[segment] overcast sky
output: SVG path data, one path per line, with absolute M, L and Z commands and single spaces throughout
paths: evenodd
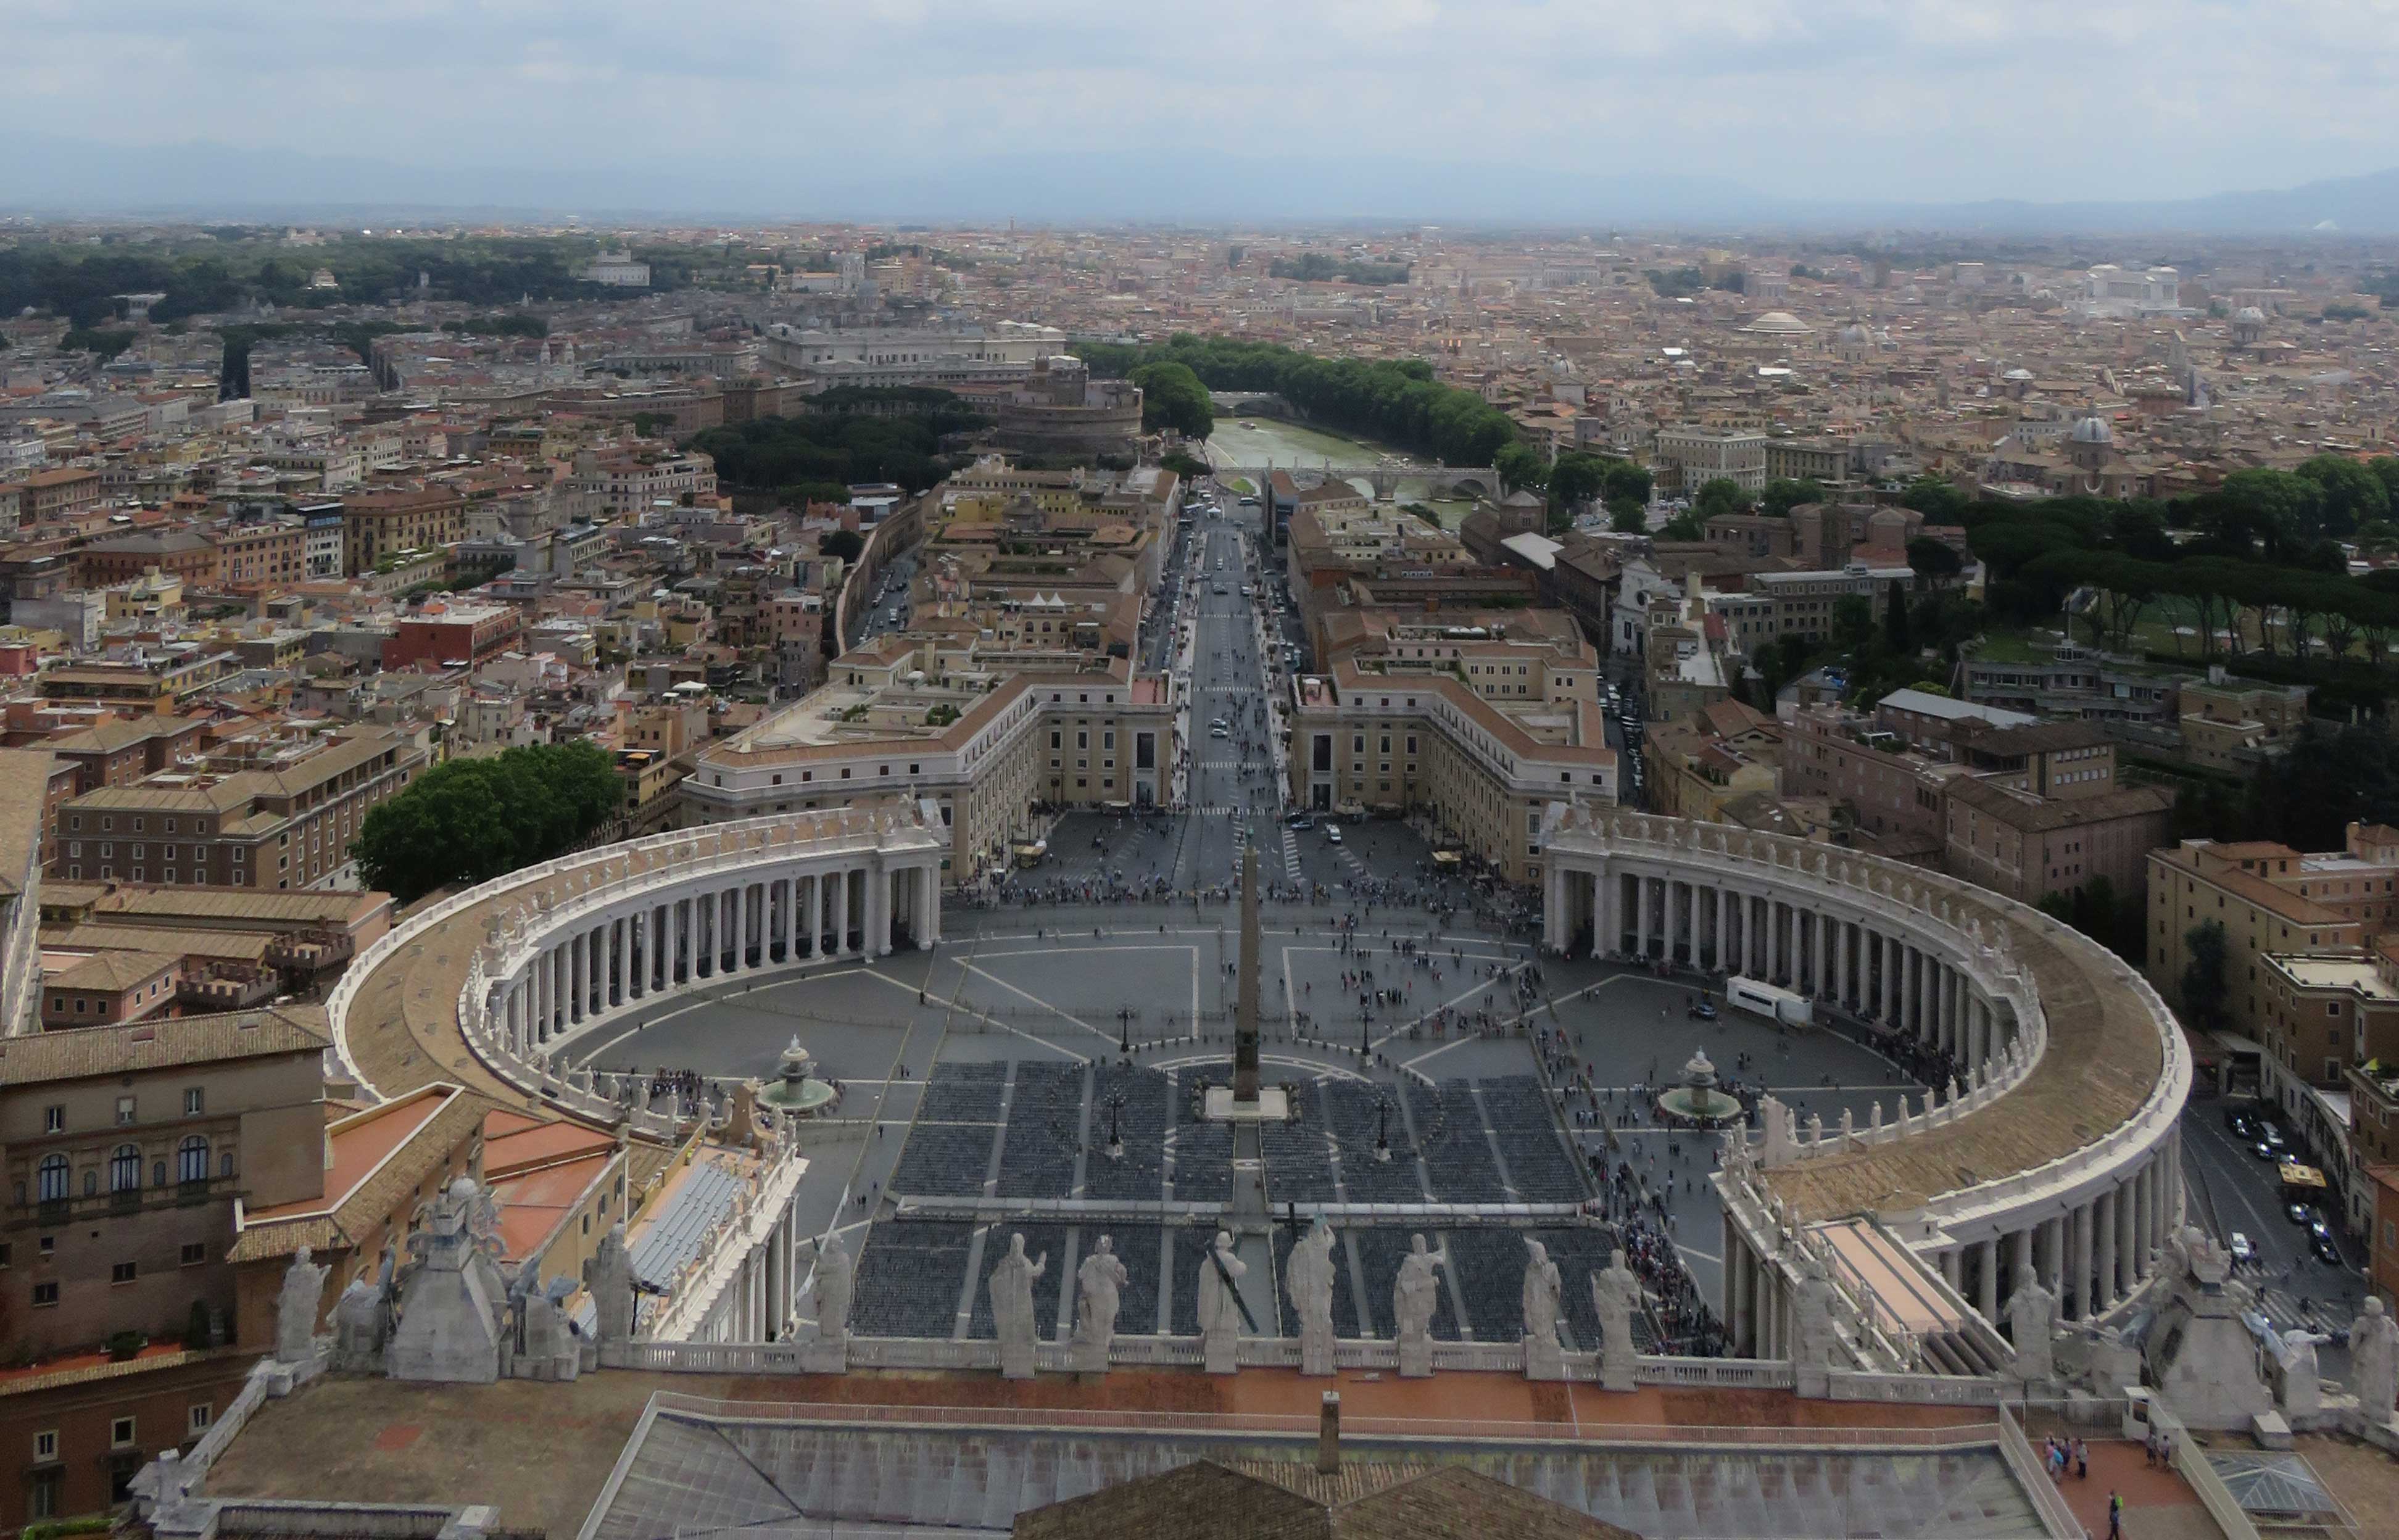
M 141 148 L 197 142 L 369 158 L 436 171 L 464 165 L 587 173 L 618 164 L 653 169 L 690 155 L 875 178 L 988 155 L 1051 157 L 1146 152 L 1506 165 L 1520 171 L 1711 177 L 1789 196 L 1931 200 L 2169 197 L 2361 173 L 2399 163 L 2399 0 L 0 0 L 0 56 L 11 63 L 0 129 Z

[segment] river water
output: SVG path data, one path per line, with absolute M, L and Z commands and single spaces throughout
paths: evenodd
M 1206 448 L 1213 465 L 1271 466 L 1305 469 L 1326 464 L 1362 466 L 1403 453 L 1387 446 L 1269 417 L 1238 418 L 1219 416 Z M 1471 498 L 1432 500 L 1424 497 L 1425 484 L 1421 480 L 1403 479 L 1397 485 L 1397 503 L 1422 501 L 1433 507 L 1443 526 L 1454 532 L 1474 505 Z

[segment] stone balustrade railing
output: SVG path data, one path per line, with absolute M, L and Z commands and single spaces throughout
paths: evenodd
M 705 1343 L 647 1340 L 608 1347 L 602 1359 L 607 1366 L 700 1373 L 800 1373 L 813 1371 L 817 1343 Z M 1636 1384 L 1669 1387 L 1790 1389 L 1796 1377 L 1788 1361 L 1642 1356 L 1636 1357 Z M 911 1338 L 851 1337 L 847 1344 L 850 1367 L 911 1370 L 958 1369 L 997 1371 L 1000 1362 L 996 1342 Z M 1855 1387 L 1855 1396 L 1837 1389 L 1836 1398 L 1945 1405 L 1998 1405 L 2009 1387 L 1999 1380 L 1950 1379 L 1920 1374 L 1837 1374 L 1835 1384 Z M 1204 1361 L 1200 1336 L 1117 1336 L 1109 1350 L 1111 1367 L 1197 1367 Z M 1521 1343 L 1434 1342 L 1434 1371 L 1521 1373 L 1525 1366 Z M 1336 1365 L 1343 1370 L 1397 1372 L 1397 1344 L 1385 1339 L 1344 1339 L 1336 1344 Z M 1301 1362 L 1297 1339 L 1240 1338 L 1237 1360 L 1242 1368 L 1295 1367 Z M 1074 1372 L 1071 1345 L 1062 1340 L 1037 1344 L 1037 1367 L 1045 1372 Z M 1599 1383 L 1598 1354 L 1568 1351 L 1564 1358 L 1569 1381 Z

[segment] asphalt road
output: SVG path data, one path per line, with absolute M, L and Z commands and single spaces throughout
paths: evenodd
M 2265 1314 L 2281 1329 L 2301 1324 L 2313 1332 L 2343 1333 L 2366 1294 L 2357 1247 L 2340 1238 L 2344 1263 L 2338 1266 L 2316 1260 L 2308 1250 L 2309 1231 L 2286 1217 L 2276 1165 L 2258 1158 L 2225 1127 L 2227 1106 L 2257 1107 L 2252 1101 L 2212 1099 L 2189 1102 L 2180 1117 L 2189 1221 L 2224 1239 L 2241 1233 L 2255 1249 L 2257 1261 L 2242 1275 L 2257 1291 Z M 2337 1377 L 2346 1371 L 2346 1349 L 2335 1343 L 2319 1350 L 2323 1372 Z

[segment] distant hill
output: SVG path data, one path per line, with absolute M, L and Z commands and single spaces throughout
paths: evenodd
M 1988 233 L 2179 232 L 2213 235 L 2300 234 L 2326 226 L 2351 236 L 2399 234 L 2399 169 L 2267 191 L 2230 192 L 2180 200 L 2104 202 L 1809 200 L 1761 193 L 1726 179 L 1662 172 L 1574 176 L 1511 163 L 1472 165 L 1303 155 L 1267 159 L 1159 152 L 996 156 L 870 176 L 838 166 L 750 162 L 735 176 L 663 164 L 549 171 L 489 165 L 435 169 L 279 150 L 243 150 L 203 142 L 135 149 L 38 136 L 17 140 L 0 170 L 0 209 L 34 213 L 89 213 L 345 222 L 578 213 L 588 217 L 996 220 L 1210 223 L 1403 220 L 1484 225 L 1827 229 L 1886 228 Z

